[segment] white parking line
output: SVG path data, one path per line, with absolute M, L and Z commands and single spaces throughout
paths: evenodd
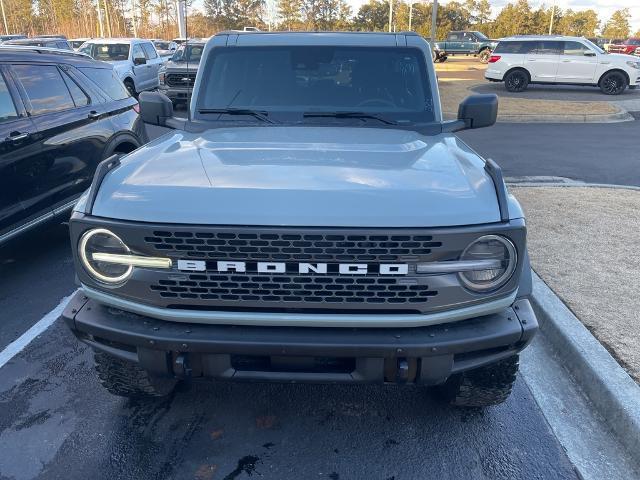
M 0 354 L 0 369 L 15 356 L 19 353 L 37 337 L 51 326 L 61 314 L 75 292 L 73 292 L 70 296 L 64 297 L 56 307 L 36 323 L 17 339 L 8 345 Z

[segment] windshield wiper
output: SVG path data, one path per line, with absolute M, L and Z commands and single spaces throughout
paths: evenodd
M 373 119 L 389 125 L 397 125 L 397 122 L 390 120 L 376 114 L 372 113 L 361 112 L 353 111 L 336 111 L 332 112 L 305 112 L 303 115 L 304 118 L 317 117 L 345 118 L 364 119 Z
M 266 112 L 242 108 L 206 108 L 197 110 L 202 114 L 219 114 L 240 115 L 244 115 L 251 116 L 267 123 L 275 124 L 276 122 L 268 117 Z

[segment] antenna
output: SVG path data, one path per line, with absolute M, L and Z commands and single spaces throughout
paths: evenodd
M 188 28 L 188 23 L 187 0 L 184 0 L 184 11 L 185 33 L 185 47 L 186 63 L 188 83 L 187 109 L 187 122 L 190 118 L 190 107 L 193 89 L 193 85 L 191 82 L 191 75 L 189 69 L 189 60 L 188 43 L 189 39 Z M 195 77 L 193 82 L 195 84 Z

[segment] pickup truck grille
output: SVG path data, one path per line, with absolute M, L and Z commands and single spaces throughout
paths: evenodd
M 332 234 L 264 233 L 168 231 L 153 231 L 151 235 L 144 237 L 146 243 L 165 255 L 173 253 L 185 258 L 220 259 L 229 259 L 247 261 L 312 261 L 335 262 L 346 261 L 371 262 L 398 261 L 406 256 L 413 257 L 429 255 L 436 249 L 442 247 L 442 243 L 430 235 L 414 234 L 383 235 L 377 234 Z
M 184 73 L 170 73 L 166 75 L 165 81 L 168 86 L 173 87 L 183 87 L 185 88 L 194 86 L 196 75 L 195 73 Z

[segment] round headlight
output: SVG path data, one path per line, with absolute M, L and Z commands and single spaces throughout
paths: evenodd
M 515 270 L 517 259 L 516 249 L 511 241 L 504 237 L 496 235 L 485 235 L 472 242 L 464 251 L 461 257 L 462 261 L 478 261 L 478 269 L 461 272 L 459 276 L 463 284 L 471 290 L 478 292 L 485 292 L 499 288 L 507 282 Z M 483 263 L 491 268 L 480 269 Z
M 133 269 L 132 265 L 121 264 L 96 260 L 93 254 L 100 253 L 126 255 L 130 253 L 129 249 L 119 237 L 112 232 L 106 229 L 99 228 L 90 230 L 82 235 L 79 245 L 79 256 L 84 267 L 93 278 L 104 283 L 115 284 L 125 281 L 130 275 Z

